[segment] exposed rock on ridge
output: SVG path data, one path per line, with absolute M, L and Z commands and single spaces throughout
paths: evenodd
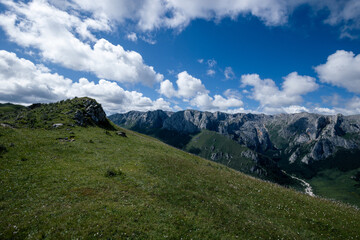
M 94 125 L 101 125 L 106 124 L 108 123 L 105 112 L 104 111 L 101 105 L 94 100 L 92 99 L 86 99 L 83 103 L 83 104 L 82 108 L 77 109 L 75 113 L 74 118 L 76 121 L 78 125 L 83 126 L 91 123 L 92 122 L 96 124 Z

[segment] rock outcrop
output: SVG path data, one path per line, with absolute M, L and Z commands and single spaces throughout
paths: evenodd
M 106 115 L 101 105 L 94 100 L 92 99 L 85 99 L 82 107 L 77 109 L 74 115 L 74 119 L 75 119 L 77 124 L 81 126 L 88 125 L 88 124 L 103 125 L 108 124 L 108 119 L 107 121 Z
M 108 119 L 101 105 L 93 99 L 86 97 L 79 98 L 75 97 L 75 98 L 52 103 L 37 103 L 27 107 L 14 107 L 14 110 L 0 116 L 2 119 L 2 124 L 8 125 L 16 128 L 19 127 L 41 128 L 54 129 L 66 127 L 72 127 L 76 125 L 83 126 L 96 126 L 114 130 L 113 126 Z

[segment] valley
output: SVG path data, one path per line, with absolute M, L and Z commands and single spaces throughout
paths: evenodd
M 360 190 L 358 182 L 352 177 L 360 171 L 360 116 L 344 116 L 340 114 L 331 116 L 307 113 L 271 115 L 258 114 L 229 114 L 218 112 L 213 113 L 190 110 L 175 112 L 164 112 L 159 110 L 150 112 L 130 112 L 123 114 L 116 114 L 109 116 L 112 121 L 120 126 L 155 137 L 171 145 L 253 176 L 304 192 L 309 192 L 311 187 L 315 195 L 343 201 L 360 207 Z M 342 181 L 337 181 L 331 177 L 335 174 L 342 176 Z

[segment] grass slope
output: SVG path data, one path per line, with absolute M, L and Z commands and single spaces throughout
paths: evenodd
M 193 137 L 190 142 L 186 145 L 185 150 L 189 152 L 193 153 L 207 159 L 211 160 L 211 156 L 213 160 L 224 165 L 245 173 L 250 174 L 252 169 L 255 165 L 254 161 L 250 158 L 242 157 L 242 152 L 247 150 L 251 151 L 246 147 L 241 145 L 222 135 L 212 131 L 206 130 L 202 130 L 201 132 Z M 213 156 L 214 154 L 217 156 Z
M 0 103 L 0 114 L 2 114 L 15 111 L 16 110 L 25 108 L 25 107 L 21 105 L 17 105 L 9 103 Z
M 55 139 L 69 137 L 69 130 L 65 128 L 52 130 L 23 128 L 19 129 L 0 128 L 0 141 L 6 148 L 0 159 L 0 239 L 70 238 L 155 239 L 163 238 L 178 239 L 240 239 L 276 239 L 280 238 L 293 239 L 346 239 L 360 237 L 360 212 L 352 207 L 312 197 L 259 180 L 171 147 L 149 137 L 127 131 L 128 138 L 117 136 L 114 132 L 95 127 L 82 128 L 77 126 L 71 129 L 76 140 L 72 142 L 66 142 Z
M 185 150 L 210 160 L 217 162 L 234 169 L 250 175 L 281 184 L 285 186 L 290 186 L 302 191 L 305 189 L 300 184 L 300 183 L 290 178 L 278 169 L 275 162 L 273 162 L 265 156 L 258 154 L 258 159 L 257 163 L 253 160 L 243 155 L 243 151 L 250 152 L 254 152 L 246 147 L 241 145 L 225 136 L 215 132 L 207 130 L 202 130 L 199 134 L 195 135 L 186 146 Z
M 0 123 L 8 123 L 0 126 L 0 239 L 68 239 L 76 238 L 93 239 L 97 238 L 108 239 L 291 239 L 355 239 L 360 237 L 360 211 L 352 207 L 320 198 L 313 198 L 295 191 L 253 178 L 216 163 L 201 158 L 169 146 L 153 138 L 126 130 L 127 138 L 119 136 L 107 125 L 107 130 L 90 124 L 86 127 L 75 126 L 69 108 L 82 108 L 82 104 L 90 100 L 85 98 L 66 101 L 54 104 L 42 105 L 34 109 L 24 109 L 1 117 Z M 66 125 L 58 128 L 51 128 L 52 124 L 60 121 Z M 46 120 L 40 117 L 47 114 Z

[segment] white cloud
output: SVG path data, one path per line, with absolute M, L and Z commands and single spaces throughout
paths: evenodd
M 215 73 L 215 70 L 211 69 L 208 69 L 206 73 L 207 75 L 211 76 L 215 75 L 216 71 Z
M 213 106 L 219 108 L 220 110 L 224 110 L 230 108 L 236 107 L 240 107 L 243 106 L 243 102 L 239 99 L 233 97 L 225 98 L 220 95 L 215 95 L 214 97 Z
M 360 97 L 354 97 L 346 101 L 342 107 L 326 108 L 318 107 L 314 108 L 313 112 L 319 113 L 322 114 L 333 115 L 339 113 L 341 113 L 345 115 L 351 115 L 360 114 Z
M 325 115 L 335 115 L 337 113 L 336 110 L 328 108 L 321 107 L 317 107 L 312 110 L 316 113 L 322 114 Z
M 241 97 L 241 95 L 239 91 L 234 89 L 228 89 L 224 91 L 223 95 L 229 98 L 236 98 L 240 99 Z
M 0 52 L 0 101 L 7 101 L 17 103 L 24 103 L 43 102 L 62 99 L 66 97 L 66 92 L 68 88 L 72 83 L 72 80 L 59 75 L 49 73 L 49 69 L 45 68 L 41 65 L 35 65 L 31 62 L 22 58 L 19 58 L 13 53 L 2 50 Z
M 204 61 L 204 59 L 199 59 L 197 60 L 201 65 Z
M 156 39 L 155 41 L 152 37 L 140 36 L 141 40 L 142 40 L 147 43 L 151 45 L 157 44 L 156 43 Z
M 167 98 L 171 98 L 175 96 L 177 96 L 177 92 L 174 88 L 173 83 L 168 80 L 164 80 L 164 81 L 160 83 L 160 86 L 159 93 L 167 97 Z
M 312 111 L 303 106 L 295 105 L 290 105 L 292 106 L 284 107 L 270 107 L 268 106 L 264 107 L 263 112 L 267 114 L 275 114 L 284 113 L 291 114 L 305 112 L 310 112 Z
M 226 67 L 224 73 L 225 78 L 227 79 L 231 79 L 235 78 L 235 75 L 232 68 L 230 67 Z
M 351 109 L 357 109 L 358 112 L 360 112 L 360 97 L 353 97 L 351 100 L 346 103 L 347 107 Z
M 195 106 L 202 110 L 211 111 L 221 111 L 225 112 L 229 110 L 231 108 L 237 108 L 243 106 L 243 102 L 239 99 L 235 98 L 225 98 L 220 95 L 215 95 L 214 98 L 211 97 L 207 94 L 200 94 L 190 100 L 190 105 Z
M 206 93 L 208 92 L 205 87 L 202 83 L 201 80 L 194 77 L 189 74 L 185 71 L 178 74 L 178 80 L 176 81 L 178 88 L 178 96 L 184 98 L 190 98 L 200 93 Z
M 0 53 L 0 102 L 10 102 L 24 104 L 28 104 L 36 102 L 51 102 L 69 98 L 86 96 L 94 98 L 100 102 L 108 113 L 115 112 L 123 112 L 133 110 L 141 110 L 141 111 L 158 109 L 171 110 L 170 104 L 161 98 L 154 101 L 140 93 L 135 91 L 127 91 L 120 87 L 117 83 L 101 79 L 98 84 L 81 77 L 78 83 L 55 73 L 50 73 L 50 70 L 42 65 L 35 65 L 30 61 L 22 58 L 18 58 L 15 53 L 11 53 L 3 50 Z
M 297 74 L 299 73 L 295 72 L 290 73 L 290 74 L 283 78 L 284 80 L 283 84 L 282 85 L 283 90 L 286 95 L 301 95 L 314 91 L 318 88 L 318 84 L 316 82 L 315 78 L 308 76 L 302 76 Z
M 340 112 L 346 115 L 351 115 L 360 114 L 360 97 L 353 97 L 353 98 L 346 102 L 344 107 L 342 108 L 339 107 L 335 108 L 334 107 L 335 111 Z
M 147 97 L 144 97 L 143 94 L 135 91 L 127 91 L 123 89 L 114 82 L 112 82 L 105 80 L 100 80 L 98 84 L 91 82 L 84 78 L 79 80 L 79 83 L 73 83 L 69 89 L 67 93 L 68 97 L 76 96 L 80 97 L 82 96 L 86 96 L 94 98 L 103 104 L 104 108 L 109 112 L 125 112 L 133 110 L 144 111 L 161 109 L 166 110 L 171 110 L 170 103 L 166 102 L 163 98 L 159 98 L 154 101 Z
M 315 69 L 319 76 L 320 81 L 336 86 L 346 88 L 349 92 L 360 93 L 360 54 L 356 55 L 352 52 L 342 50 L 338 50 L 333 54 L 328 57 L 326 63 L 315 67 Z
M 169 98 L 174 97 L 188 99 L 200 94 L 204 93 L 208 93 L 208 91 L 202 83 L 201 80 L 194 77 L 189 74 L 185 71 L 182 72 L 178 74 L 178 78 L 176 82 L 178 90 L 175 90 L 173 84 L 168 80 L 161 82 L 159 92 Z
M 160 27 L 171 28 L 183 28 L 188 25 L 191 20 L 198 18 L 209 20 L 216 20 L 228 17 L 235 19 L 238 15 L 242 15 L 251 14 L 258 17 L 268 25 L 278 25 L 286 22 L 289 6 L 286 2 L 275 0 L 264 1 L 256 0 L 251 0 L 239 1 L 235 0 L 219 1 L 213 1 L 173 0 L 166 1 L 160 0 L 134 0 L 136 1 L 116 0 L 93 1 L 87 0 L 75 0 L 76 3 L 84 9 L 94 12 L 98 16 L 107 16 L 120 22 L 127 20 L 131 20 L 137 23 L 138 28 L 144 31 L 152 30 Z
M 341 25 L 341 37 L 356 38 L 360 34 L 357 32 L 360 28 L 360 3 L 358 0 L 338 1 L 324 0 L 319 2 L 320 6 L 325 7 L 329 10 L 330 14 L 328 18 L 324 21 L 331 25 Z
M 175 112 L 176 111 L 182 111 L 183 110 L 180 106 L 176 105 L 174 107 Z
M 128 40 L 135 42 L 136 42 L 138 38 L 136 33 L 132 32 L 132 33 L 127 34 L 127 36 L 126 36 Z
M 285 112 L 290 114 L 304 112 L 309 112 L 309 109 L 303 106 L 291 105 L 293 106 L 285 107 L 283 108 Z
M 35 0 L 27 4 L 19 2 L 3 1 L 9 10 L 7 12 L 0 14 L 0 24 L 11 40 L 24 47 L 31 47 L 38 50 L 43 58 L 52 62 L 77 71 L 85 71 L 93 73 L 100 78 L 104 78 L 121 82 L 142 83 L 146 85 L 150 85 L 162 81 L 163 75 L 156 73 L 152 67 L 145 64 L 141 55 L 134 51 L 128 51 L 119 45 L 114 45 L 104 39 L 98 39 L 93 35 L 91 31 L 110 31 L 111 28 L 106 18 L 82 18 L 56 8 L 45 1 Z
M 212 59 L 208 59 L 210 60 L 207 60 L 207 65 L 211 68 L 212 68 L 217 64 L 216 60 Z
M 261 80 L 258 74 L 252 74 L 242 75 L 241 79 L 243 87 L 248 86 L 252 86 L 252 92 L 251 97 L 256 100 L 260 102 L 261 107 L 284 107 L 297 104 L 303 101 L 302 95 L 306 94 L 310 92 L 315 91 L 318 87 L 314 78 L 307 76 L 302 76 L 295 72 L 293 72 L 286 76 L 282 85 L 282 91 L 277 87 L 274 81 L 270 79 Z
M 323 10 L 328 10 L 330 14 L 325 23 L 335 26 L 341 26 L 341 37 L 354 36 L 353 32 L 360 29 L 360 4 L 358 0 L 339 1 L 329 0 L 314 1 L 312 0 L 294 0 L 290 1 L 278 0 L 227 0 L 223 1 L 191 0 L 135 0 L 131 1 L 123 0 L 105 0 L 101 1 L 79 0 L 74 0 L 81 8 L 92 12 L 98 17 L 106 17 L 117 21 L 121 23 L 129 20 L 137 25 L 137 28 L 143 31 L 150 31 L 160 28 L 171 28 L 180 30 L 184 28 L 194 19 L 201 19 L 217 21 L 229 17 L 234 20 L 239 16 L 246 16 L 251 15 L 257 17 L 267 25 L 272 26 L 282 25 L 287 23 L 288 19 L 296 7 L 305 4 L 309 5 L 315 12 L 319 12 Z
M 350 99 L 346 101 L 345 100 L 343 106 L 341 107 L 335 107 L 331 108 L 325 107 L 318 107 L 320 106 L 309 108 L 302 106 L 297 105 L 293 105 L 286 107 L 269 107 L 267 106 L 263 108 L 261 112 L 268 114 L 290 113 L 294 113 L 307 112 L 316 113 L 326 115 L 335 115 L 339 113 L 346 115 L 353 115 L 360 114 L 360 98 L 358 97 L 354 97 Z
M 180 98 L 185 102 L 189 102 L 191 106 L 195 106 L 201 110 L 214 111 L 224 111 L 235 110 L 232 108 L 235 108 L 243 106 L 243 103 L 240 99 L 239 93 L 237 91 L 229 89 L 224 92 L 225 98 L 220 95 L 216 95 L 213 97 L 209 96 L 209 91 L 206 89 L 201 80 L 194 77 L 185 71 L 178 74 L 178 78 L 176 82 L 177 86 L 177 91 L 169 80 L 162 81 L 160 85 L 159 93 L 169 98 L 175 97 Z

